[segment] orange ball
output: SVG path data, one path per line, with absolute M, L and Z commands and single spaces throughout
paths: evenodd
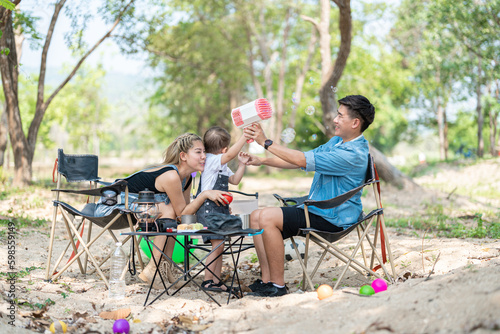
M 333 295 L 333 288 L 325 283 L 317 288 L 317 291 L 318 299 L 322 300 L 329 297 Z

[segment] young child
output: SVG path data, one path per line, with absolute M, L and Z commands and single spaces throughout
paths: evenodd
M 215 126 L 207 130 L 203 138 L 206 154 L 205 167 L 201 175 L 200 184 L 198 191 L 199 193 L 205 190 L 215 190 L 228 191 L 228 183 L 238 185 L 243 176 L 248 158 L 239 153 L 246 142 L 246 138 L 242 135 L 238 141 L 233 146 L 229 147 L 231 140 L 230 134 L 225 129 Z M 213 272 L 205 269 L 205 279 L 202 284 L 203 289 L 216 292 L 226 291 L 226 287 L 220 282 L 216 276 L 220 277 L 222 265 L 222 256 L 218 257 L 223 251 L 224 246 L 221 246 L 205 260 L 207 264 L 218 258 L 207 267 Z M 197 216 L 198 222 L 206 226 L 206 217 L 215 212 L 226 214 L 230 214 L 228 205 L 223 206 L 219 206 L 212 201 L 206 200 L 197 212 Z M 211 242 L 213 249 L 225 240 L 220 236 L 203 237 L 204 243 Z M 238 155 L 238 168 L 234 174 L 226 164 Z

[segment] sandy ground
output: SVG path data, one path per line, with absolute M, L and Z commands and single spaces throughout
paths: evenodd
M 214 333 L 300 333 L 309 332 L 356 333 L 485 333 L 500 329 L 500 241 L 487 239 L 456 239 L 440 238 L 419 231 L 388 229 L 397 278 L 387 291 L 369 297 L 358 295 L 359 287 L 374 279 L 349 270 L 339 289 L 330 298 L 319 300 L 315 291 L 303 291 L 299 286 L 302 276 L 298 260 L 287 261 L 285 267 L 285 278 L 290 294 L 276 298 L 261 298 L 246 296 L 241 299 L 232 298 L 226 306 L 227 294 L 212 294 L 223 306 L 218 306 L 194 285 L 190 285 L 174 296 L 163 295 L 150 306 L 143 307 L 148 289 L 136 276 L 127 275 L 126 299 L 122 301 L 109 301 L 104 284 L 97 274 L 82 275 L 75 264 L 56 282 L 44 282 L 47 257 L 49 226 L 33 230 L 21 229 L 16 235 L 16 270 L 32 267 L 37 268 L 11 285 L 3 276 L 0 282 L 0 333 L 45 332 L 53 320 L 61 320 L 68 324 L 72 333 L 112 333 L 113 320 L 105 320 L 99 314 L 104 311 L 130 308 L 131 333 L 189 333 L 193 332 Z M 386 217 L 418 216 L 432 205 L 441 204 L 448 214 L 474 214 L 478 209 L 498 212 L 500 200 L 474 199 L 452 193 L 455 183 L 468 179 L 473 184 L 478 168 L 481 175 L 489 175 L 496 186 L 500 179 L 499 161 L 490 161 L 471 171 L 466 168 L 437 173 L 414 180 L 420 185 L 435 185 L 434 190 L 426 188 L 411 193 L 383 186 L 382 194 L 386 209 Z M 278 206 L 271 193 L 278 192 L 284 196 L 305 194 L 310 183 L 310 177 L 274 181 L 245 178 L 244 187 L 246 192 L 260 191 L 259 206 Z M 313 280 L 315 284 L 334 284 L 344 267 L 343 263 L 327 254 L 327 261 L 322 265 Z M 238 270 L 243 287 L 258 278 L 259 264 L 250 262 L 255 251 L 249 250 L 242 254 Z M 56 257 L 65 247 L 65 230 L 62 224 L 58 224 L 57 230 L 59 237 L 54 244 Z M 10 326 L 8 293 L 13 289 L 20 305 L 15 305 L 14 326 Z M 52 206 L 48 204 L 42 208 L 30 210 L 27 215 L 52 219 Z M 3 237 L 0 256 L 0 272 L 8 272 L 8 252 Z M 352 250 L 357 238 L 354 233 L 340 242 L 339 247 L 346 251 Z M 114 241 L 107 235 L 95 246 L 104 252 L 112 249 Z M 10 198 L 0 201 L 1 211 L 5 212 L 21 199 Z M 374 206 L 371 193 L 363 198 L 365 207 L 370 208 Z M 320 250 L 317 246 L 312 248 L 312 261 L 319 258 Z M 55 303 L 41 310 L 35 304 L 44 304 L 49 299 Z M 32 195 L 44 198 L 50 204 L 50 192 Z M 230 272 L 230 258 L 224 259 L 224 272 Z M 109 273 L 109 266 L 104 266 L 105 275 Z M 157 296 L 159 291 L 153 289 L 153 296 Z M 201 282 L 201 276 L 195 280 Z

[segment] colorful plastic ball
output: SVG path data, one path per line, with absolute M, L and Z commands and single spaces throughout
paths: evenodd
M 49 329 L 51 333 L 66 333 L 67 331 L 67 325 L 62 321 L 56 321 L 58 322 L 54 322 L 51 324 Z
M 145 238 L 143 238 L 140 243 L 140 247 L 141 249 L 148 258 L 151 258 L 151 250 L 152 248 L 153 250 L 153 242 L 154 238 L 150 239 L 149 242 L 151 244 L 151 249 L 148 247 L 148 240 Z
M 360 288 L 359 293 L 362 295 L 371 296 L 369 295 L 374 295 L 375 293 L 374 289 L 369 285 L 364 285 Z
M 333 291 L 332 287 L 326 284 L 325 284 L 318 286 L 317 291 L 318 299 L 321 300 L 322 300 L 329 297 L 333 295 Z
M 125 319 L 119 319 L 115 321 L 113 325 L 113 333 L 119 333 L 128 334 L 130 329 L 130 325 L 128 321 Z
M 375 292 L 376 293 L 378 293 L 387 290 L 387 286 L 388 288 L 386 281 L 380 278 L 379 278 L 375 280 L 374 280 L 371 285 Z
M 225 194 L 222 194 L 222 195 L 228 202 L 229 205 L 233 200 L 233 196 Z

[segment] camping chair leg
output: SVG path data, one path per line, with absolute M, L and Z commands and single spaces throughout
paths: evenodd
M 70 226 L 74 228 L 73 222 L 69 215 L 63 210 L 61 210 L 65 224 L 68 236 L 69 236 L 71 245 L 75 254 L 79 252 L 75 244 Z M 77 260 L 81 273 L 84 274 L 84 270 L 81 262 L 79 258 Z M 77 237 L 79 237 L 78 229 L 77 231 L 76 228 L 74 232 Z
M 384 273 L 388 279 L 392 282 L 393 282 L 392 278 L 384 265 L 383 258 L 381 259 L 379 255 L 378 254 L 376 247 L 376 244 L 371 241 L 368 235 L 365 236 L 365 237 L 370 246 L 372 250 L 372 258 L 376 258 L 379 262 L 380 263 L 380 267 L 383 269 Z M 370 267 L 373 273 L 373 266 Z M 378 219 L 377 221 L 377 227 L 378 225 Z
M 398 279 L 397 278 L 393 260 L 392 253 L 390 248 L 390 244 L 388 238 L 385 222 L 383 214 L 380 217 L 381 227 L 382 227 L 385 240 L 385 245 L 389 254 L 389 259 L 394 280 Z M 377 208 L 382 208 L 381 197 L 380 199 L 380 194 L 377 190 L 376 186 L 374 183 L 373 188 L 377 205 Z
M 142 270 L 144 269 L 144 265 L 140 251 L 139 244 L 140 240 L 139 238 L 139 242 L 136 237 L 137 236 L 133 236 L 133 244 L 135 249 L 134 250 L 137 256 L 141 269 Z M 127 218 L 131 232 L 133 232 L 135 231 L 130 215 L 127 215 Z
M 51 230 L 48 255 L 46 270 L 46 280 L 48 280 L 52 277 L 51 270 L 51 259 L 52 255 L 55 232 L 57 216 L 58 205 L 54 203 L 53 204 L 54 206 L 52 223 Z M 61 184 L 61 176 L 58 172 L 57 175 L 57 189 L 59 189 Z M 54 198 L 55 202 L 59 200 L 59 192 L 55 192 Z
M 365 237 L 369 244 L 372 249 L 372 256 L 376 257 L 380 264 L 380 266 L 383 270 L 388 279 L 393 283 L 394 282 L 392 278 L 389 273 L 385 267 L 383 263 L 383 259 L 380 258 L 376 249 L 376 245 L 371 241 L 368 235 L 365 236 Z M 371 266 L 370 269 L 372 268 Z
M 365 265 L 366 266 L 368 266 L 366 258 L 366 254 L 365 252 L 364 245 L 365 244 L 361 243 L 361 247 L 362 255 Z M 356 228 L 358 236 L 358 240 L 360 238 L 361 234 L 360 230 L 360 226 L 357 226 Z
M 89 221 L 88 231 L 87 236 L 87 245 L 90 240 L 91 240 L 91 236 L 92 226 L 93 225 L 92 222 Z M 87 272 L 87 268 L 88 260 L 87 254 L 84 254 L 84 267 L 85 273 Z M 82 221 L 84 220 L 83 218 Z
M 114 250 L 113 248 L 99 264 L 99 268 L 100 267 L 110 259 L 114 252 Z M 122 242 L 123 246 L 131 237 L 131 236 L 127 236 Z M 91 272 L 87 273 L 90 275 L 94 274 L 96 272 L 96 268 L 94 268 Z
M 105 283 L 109 290 L 109 283 L 105 276 L 101 270 L 98 266 L 97 262 L 91 253 L 84 241 L 80 236 L 74 225 L 70 224 L 68 226 L 73 229 L 73 230 L 81 244 L 85 251 L 88 255 L 94 265 L 99 273 L 99 274 Z M 66 212 L 62 210 L 63 215 L 67 218 L 69 218 L 67 213 Z
M 101 237 L 101 235 L 105 233 L 106 230 L 114 224 L 116 220 L 118 220 L 121 216 L 121 214 L 117 214 L 102 230 L 102 231 L 97 234 L 87 245 L 88 248 L 97 240 Z M 68 263 L 51 279 L 55 280 L 67 269 L 77 260 L 85 251 L 86 250 L 82 250 L 76 254 L 73 258 L 72 260 L 68 261 Z M 65 212 L 62 209 L 61 212 L 63 212 L 63 216 Z
M 99 267 L 103 267 L 102 266 L 112 255 L 114 251 L 113 248 L 99 264 Z M 111 230 L 108 229 L 107 231 L 109 232 L 115 244 L 119 241 Z M 130 238 L 130 236 L 126 236 L 128 237 L 122 241 L 123 246 Z M 89 274 L 91 275 L 95 273 L 96 269 L 94 268 Z
M 378 216 L 377 219 L 376 227 L 374 237 L 374 242 L 373 242 L 375 247 L 377 246 L 378 236 L 379 231 L 380 227 L 380 216 Z M 374 253 L 372 253 L 370 263 L 370 268 L 373 268 L 374 266 Z
M 320 265 L 327 253 L 327 252 L 325 249 L 324 251 L 320 257 L 320 258 L 316 264 L 315 268 L 314 269 L 311 273 L 310 275 L 311 281 L 314 278 L 315 274 L 317 271 Z
M 308 260 L 309 252 L 309 248 L 310 242 L 309 235 L 307 235 L 306 238 L 305 246 L 304 259 L 304 266 L 305 270 L 303 276 L 303 282 L 305 282 L 306 275 L 307 269 Z M 308 276 L 309 283 L 311 287 L 312 290 L 314 290 L 313 284 L 312 283 L 312 279 L 309 277 Z M 296 247 L 295 244 L 295 242 L 293 242 L 294 248 Z M 298 257 L 299 258 L 300 257 L 300 253 Z M 298 252 L 297 248 L 296 251 Z
M 351 261 L 352 263 L 356 254 L 363 240 L 366 236 L 372 223 L 373 217 L 372 217 L 367 224 L 367 225 L 363 233 L 361 238 L 353 251 L 351 257 L 350 256 L 348 262 L 346 265 L 337 282 L 335 285 L 334 290 L 337 289 L 337 288 L 344 276 L 347 270 L 351 265 Z M 372 273 L 372 270 L 368 270 L 369 273 Z
M 389 256 L 389 261 L 390 263 L 393 276 L 393 279 L 396 280 L 397 278 L 395 269 L 394 264 L 392 253 L 390 246 L 390 243 L 388 237 L 387 230 L 386 228 L 383 214 L 381 215 L 380 216 L 380 221 L 385 238 L 385 242 L 387 251 Z
M 305 292 L 308 288 L 305 288 L 305 283 L 307 279 L 307 281 L 312 291 L 313 289 L 314 291 L 314 286 L 311 279 L 307 273 L 307 268 L 299 253 L 297 248 L 296 247 L 293 237 L 291 237 L 292 245 L 294 249 L 296 252 L 299 263 L 301 266 L 303 271 L 303 275 L 302 286 Z M 308 244 L 306 243 L 305 254 L 307 254 L 307 252 Z M 304 261 L 307 257 L 307 255 L 304 255 Z M 307 242 L 308 237 L 306 235 L 306 242 Z
M 70 243 L 69 240 L 66 246 L 66 247 L 59 257 L 54 266 L 54 268 L 51 274 L 49 275 L 52 276 L 57 270 L 57 269 L 65 255 L 67 251 L 71 245 L 71 241 Z M 77 230 L 79 230 L 81 226 L 82 222 L 81 221 L 77 227 Z M 74 239 L 74 236 L 72 236 L 72 239 Z
M 54 204 L 53 217 L 50 236 L 49 246 L 47 263 L 46 268 L 46 280 L 49 280 L 51 276 L 51 259 L 52 255 L 55 232 L 56 225 L 57 213 L 58 205 Z M 59 176 L 58 178 L 58 184 L 60 183 Z
M 304 283 L 305 283 L 306 277 L 306 275 L 312 290 L 314 290 L 314 287 L 312 283 L 312 280 L 307 273 L 307 268 L 309 249 L 310 240 L 310 236 L 308 233 L 306 236 L 305 248 L 304 259 L 304 267 L 303 278 L 302 282 L 303 282 L 302 286 L 305 287 Z M 310 219 L 307 205 L 304 205 L 304 212 L 306 220 L 306 227 L 310 229 Z M 295 243 L 292 237 L 292 242 L 295 249 Z
M 379 229 L 383 229 L 382 230 L 384 234 L 384 239 L 381 238 L 381 247 L 385 246 L 389 255 L 389 260 L 391 267 L 392 276 L 390 280 L 394 282 L 397 279 L 393 261 L 392 254 L 390 247 L 390 243 L 388 237 L 385 226 L 383 214 L 377 216 L 377 220 L 375 237 L 376 239 L 378 235 Z M 378 253 L 373 252 L 371 258 L 370 268 L 374 268 L 374 256 Z M 383 260 L 378 259 L 382 268 L 383 266 Z M 377 244 L 376 240 L 375 238 L 374 245 L 375 249 Z M 386 272 L 386 276 L 390 277 L 389 273 L 384 269 Z M 382 245 L 382 241 L 383 239 L 386 245 Z
M 322 244 L 316 243 L 321 247 L 327 252 L 328 252 L 339 259 L 340 260 L 345 263 L 347 263 L 349 258 L 347 255 L 334 245 L 330 244 L 323 239 Z M 360 269 L 356 267 L 352 266 L 351 265 L 352 268 L 362 275 L 366 274 Z M 360 263 L 355 260 L 354 263 L 364 270 L 368 267 L 363 267 Z M 313 232 L 311 232 L 316 238 L 321 239 L 318 235 Z M 326 244 L 327 246 L 324 245 Z

